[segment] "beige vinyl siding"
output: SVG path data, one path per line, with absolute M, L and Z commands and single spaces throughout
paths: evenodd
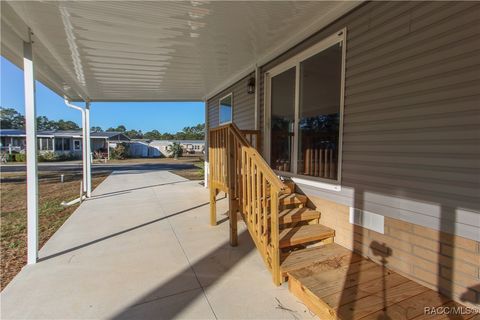
M 344 27 L 347 27 L 347 49 L 343 146 L 342 191 L 331 191 L 304 185 L 300 186 L 305 193 L 405 221 L 458 234 L 471 239 L 480 240 L 480 22 L 480 2 L 368 2 L 263 67 L 262 74 L 260 119 L 263 130 L 264 120 L 264 72 Z
M 255 112 L 254 108 L 255 100 L 255 94 L 248 94 L 248 82 L 251 77 L 254 77 L 254 72 L 238 82 L 214 96 L 208 100 L 209 120 L 209 126 L 212 128 L 219 125 L 219 99 L 230 93 L 233 93 L 233 122 L 241 129 L 250 130 L 255 128 Z

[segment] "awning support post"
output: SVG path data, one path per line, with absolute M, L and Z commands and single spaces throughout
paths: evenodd
M 32 41 L 23 43 L 24 84 L 25 106 L 26 147 L 27 181 L 27 264 L 36 264 L 38 255 L 38 181 L 37 153 L 36 122 L 35 87 Z
M 90 126 L 90 101 L 87 100 L 85 106 L 85 129 L 86 127 L 85 133 L 86 141 L 87 159 L 86 164 L 87 182 L 87 186 L 86 197 L 89 198 L 91 197 L 92 186 L 91 185 L 91 168 L 92 158 L 91 147 Z

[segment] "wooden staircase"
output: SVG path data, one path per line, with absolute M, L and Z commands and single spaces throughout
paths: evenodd
M 294 256 L 300 256 L 301 251 L 310 252 L 333 243 L 335 231 L 319 223 L 321 213 L 306 207 L 308 200 L 306 196 L 296 192 L 296 187 L 293 181 L 280 179 L 266 163 L 262 157 L 245 136 L 233 123 L 209 130 L 210 187 L 211 197 L 211 224 L 216 225 L 216 196 L 219 191 L 227 192 L 229 198 L 230 226 L 230 245 L 237 245 L 237 234 L 236 218 L 237 212 L 241 214 L 255 243 L 267 266 L 271 270 L 274 282 L 279 285 L 286 280 L 287 274 L 283 268 L 285 262 L 291 269 L 292 260 L 287 257 Z M 254 131 L 248 129 L 247 134 L 253 135 Z M 302 264 L 308 259 L 302 258 Z

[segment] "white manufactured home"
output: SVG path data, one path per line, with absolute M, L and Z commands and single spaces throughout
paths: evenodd
M 321 319 L 428 319 L 428 310 L 470 308 L 460 319 L 474 319 L 480 297 L 480 2 L 390 1 L 386 2 L 340 1 L 225 2 L 221 1 L 157 2 L 28 2 L 2 1 L 2 55 L 25 70 L 27 141 L 36 142 L 33 76 L 70 101 L 85 102 L 86 120 L 92 101 L 204 101 L 207 128 L 205 186 L 209 188 L 210 224 L 219 228 L 228 220 L 228 241 L 239 250 L 209 260 L 218 262 L 213 269 L 222 270 L 244 250 L 244 227 L 265 266 L 242 274 L 245 283 L 256 283 L 245 290 L 232 271 L 220 282 L 214 275 L 198 283 L 209 306 L 222 301 L 219 313 L 225 318 L 271 318 L 276 316 L 253 312 L 269 286 L 288 284 L 288 289 Z M 36 185 L 29 185 L 29 265 L 37 262 L 36 220 L 37 216 Z M 133 309 L 170 295 L 171 282 L 166 280 L 168 291 L 152 290 L 137 302 L 124 302 Z M 199 243 L 220 229 L 196 233 L 190 228 L 186 236 L 195 246 L 195 251 L 204 248 Z M 12 297 L 7 308 L 9 317 L 22 317 L 26 314 L 50 315 L 50 311 L 15 311 Z M 35 148 L 27 152 L 30 178 L 36 177 Z M 141 315 L 161 318 L 169 307 L 161 304 Z M 190 269 L 208 273 L 202 256 Z M 228 206 L 226 219 L 218 219 L 217 206 Z M 266 269 L 274 283 L 264 283 L 259 278 Z M 236 316 L 224 311 L 239 304 L 243 306 Z M 121 291 L 137 290 L 126 278 Z M 169 205 L 175 195 L 164 189 Z M 105 316 L 118 315 L 116 304 Z M 227 291 L 222 294 L 212 294 L 219 286 Z M 219 198 L 220 191 L 228 196 L 227 201 Z M 215 249 L 219 243 L 206 242 Z M 186 270 L 178 278 L 189 277 Z

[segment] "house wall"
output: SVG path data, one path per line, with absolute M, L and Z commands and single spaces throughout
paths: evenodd
M 255 94 L 248 94 L 247 91 L 248 90 L 247 85 L 250 78 L 256 75 L 252 73 L 228 88 L 217 94 L 208 100 L 208 127 L 213 128 L 219 126 L 219 99 L 230 93 L 233 93 L 233 120 L 240 129 L 246 130 L 255 129 L 255 111 L 254 107 L 255 101 Z
M 335 191 L 298 183 L 299 191 L 309 196 L 311 204 L 322 213 L 322 222 L 336 230 L 336 241 L 373 258 L 370 246 L 378 242 L 391 249 L 388 266 L 430 287 L 437 289 L 463 302 L 479 302 L 480 185 L 480 50 L 479 31 L 480 2 L 367 2 L 261 68 L 259 92 L 261 97 L 260 112 L 261 129 L 264 136 L 264 80 L 265 72 L 343 28 L 347 28 L 343 153 L 341 191 Z M 385 216 L 385 235 L 349 223 L 348 214 L 350 206 Z M 211 126 L 215 126 L 215 115 L 218 123 L 218 109 L 214 111 L 214 98 L 209 110 Z M 250 108 L 253 117 L 253 99 Z
M 344 27 L 347 27 L 347 43 L 342 176 L 342 191 L 334 191 L 299 185 L 307 195 L 319 197 L 405 221 L 460 235 L 471 239 L 480 240 L 480 179 L 479 175 L 480 161 L 480 116 L 478 107 L 480 99 L 480 43 L 478 37 L 480 2 L 368 2 L 263 67 L 260 91 L 263 97 L 264 72 L 284 61 Z M 262 100 L 261 107 L 261 123 L 264 123 L 264 104 Z

